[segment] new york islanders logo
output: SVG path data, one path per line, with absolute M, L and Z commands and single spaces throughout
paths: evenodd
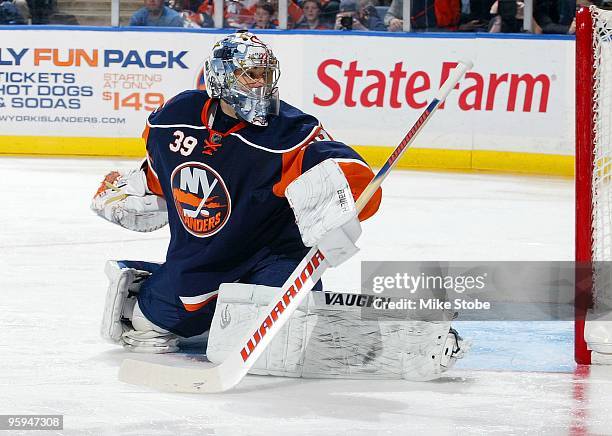
M 178 215 L 186 230 L 194 236 L 202 238 L 212 236 L 221 230 L 228 220 L 231 213 L 231 199 L 225 183 L 219 174 L 209 166 L 199 162 L 187 162 L 176 167 L 172 173 L 171 178 L 172 193 Z

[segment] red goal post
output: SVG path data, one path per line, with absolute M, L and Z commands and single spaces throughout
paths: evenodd
M 599 322 L 603 318 L 594 316 L 593 309 L 608 304 L 612 291 L 612 281 L 609 273 L 591 262 L 612 261 L 612 11 L 604 11 L 593 6 L 589 8 L 581 8 L 576 14 L 576 153 L 575 190 L 576 196 L 575 259 L 578 266 L 587 264 L 587 268 L 576 267 L 575 340 L 575 359 L 578 364 L 612 363 L 612 321 Z

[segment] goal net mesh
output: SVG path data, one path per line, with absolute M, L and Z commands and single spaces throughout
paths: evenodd
M 594 127 L 592 195 L 593 201 L 592 234 L 592 261 L 612 261 L 612 11 L 604 11 L 591 6 L 590 10 L 593 24 L 593 54 L 594 66 L 593 115 Z M 601 309 L 606 306 L 610 307 L 608 303 L 612 292 L 612 275 L 609 268 L 596 265 L 594 275 L 593 299 L 595 306 Z

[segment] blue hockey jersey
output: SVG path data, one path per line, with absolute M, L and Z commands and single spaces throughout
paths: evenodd
M 330 138 L 317 119 L 281 101 L 279 116 L 270 117 L 268 127 L 257 127 L 237 120 L 223 113 L 216 100 L 209 98 L 205 91 L 191 90 L 178 95 L 150 115 L 143 135 L 147 149 L 147 159 L 144 165 L 149 189 L 154 193 L 164 197 L 167 203 L 171 236 L 165 262 L 147 282 L 149 298 L 162 299 L 169 305 L 182 304 L 187 311 L 195 311 L 208 302 L 211 291 L 217 290 L 221 283 L 240 281 L 261 259 L 279 254 L 300 259 L 307 251 L 302 242 L 293 213 L 284 195 L 287 185 L 305 171 L 328 158 L 336 159 L 347 176 L 353 195 L 357 197 L 373 177 L 372 171 L 359 155 L 349 147 Z M 360 220 L 369 217 L 377 210 L 381 197 L 380 190 L 360 215 Z

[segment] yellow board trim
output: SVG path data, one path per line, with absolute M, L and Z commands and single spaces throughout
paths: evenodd
M 415 169 L 470 171 L 478 170 L 505 173 L 520 173 L 574 177 L 574 156 L 536 153 L 478 150 L 462 150 L 419 148 L 410 148 L 397 164 L 398 168 Z M 371 166 L 379 167 L 383 165 L 393 149 L 389 147 L 355 146 L 355 148 Z
M 536 153 L 497 151 L 436 149 L 428 148 L 410 148 L 398 163 L 398 168 L 469 171 L 475 170 L 567 176 L 574 176 L 574 156 Z M 146 152 L 142 138 L 107 138 L 73 137 L 13 136 L 0 136 L 0 154 L 21 155 L 101 156 L 116 157 L 143 157 Z M 364 146 L 355 146 L 355 148 L 371 166 L 379 167 L 383 165 L 394 147 Z
M 575 163 L 574 155 L 556 155 L 536 153 L 502 152 L 504 151 L 479 151 L 472 151 L 472 162 L 473 168 L 481 170 L 488 170 L 498 172 L 512 172 L 566 176 L 570 177 L 574 177 Z
M 143 138 L 105 138 L 83 137 L 21 136 L 0 136 L 0 154 L 23 155 L 53 155 L 88 156 L 143 157 L 146 153 Z

